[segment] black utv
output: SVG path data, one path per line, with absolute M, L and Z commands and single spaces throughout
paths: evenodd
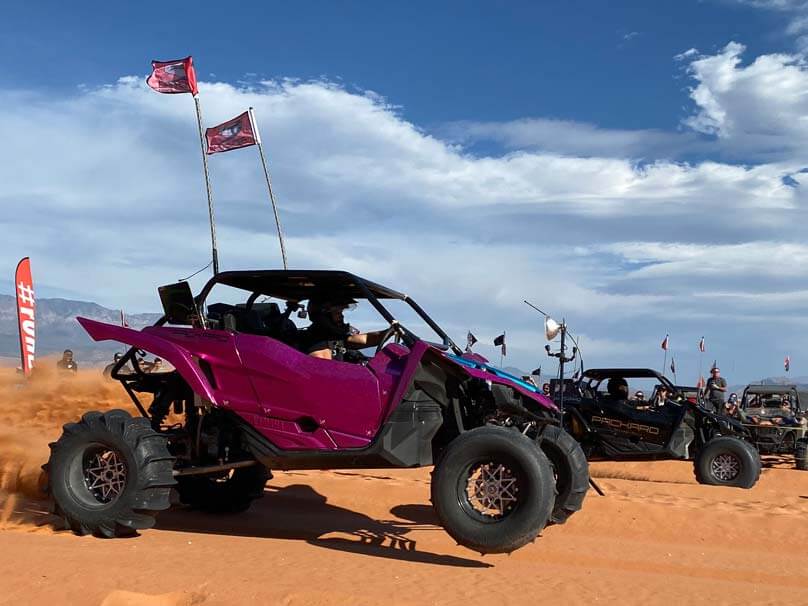
M 709 411 L 690 399 L 666 378 L 654 370 L 638 368 L 587 369 L 575 384 L 573 390 L 565 390 L 563 409 L 565 429 L 578 440 L 589 459 L 624 460 L 693 459 L 696 478 L 699 483 L 750 488 L 757 482 L 762 468 L 759 453 L 750 442 L 750 432 L 738 421 Z
M 761 454 L 782 455 L 794 455 L 797 469 L 808 470 L 808 393 L 802 391 L 795 385 L 769 385 L 755 384 L 745 387 L 741 400 L 740 409 L 736 414 L 750 433 L 752 440 Z

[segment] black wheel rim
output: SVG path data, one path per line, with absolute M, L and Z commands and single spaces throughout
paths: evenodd
M 95 443 L 88 445 L 76 454 L 70 467 L 71 484 L 73 495 L 86 505 L 92 507 L 108 507 L 117 501 L 126 489 L 128 477 L 128 468 L 125 457 L 119 451 L 112 447 L 104 444 Z
M 511 461 L 498 460 L 494 458 L 471 463 L 459 477 L 458 490 L 461 507 L 471 518 L 484 523 L 496 523 L 512 515 L 519 508 L 521 495 L 524 491 L 524 479 L 520 468 Z
M 734 454 L 730 452 L 725 452 L 717 455 L 710 463 L 710 467 L 711 473 L 716 480 L 723 483 L 727 483 L 733 481 L 740 475 L 742 466 L 740 459 Z

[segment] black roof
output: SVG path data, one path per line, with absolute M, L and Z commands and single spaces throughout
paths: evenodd
M 280 299 L 300 301 L 323 295 L 332 296 L 336 295 L 364 299 L 368 297 L 368 292 L 379 299 L 407 299 L 406 295 L 344 271 L 320 270 L 248 270 L 221 272 L 210 280 L 203 290 L 205 294 L 217 283 Z
M 769 395 L 793 393 L 798 391 L 797 385 L 791 384 L 780 385 L 760 384 L 756 385 L 748 385 L 745 389 L 745 393 L 764 395 Z
M 661 374 L 653 369 L 643 368 L 604 368 L 602 369 L 588 369 L 583 373 L 583 377 L 599 380 L 616 377 L 629 378 L 655 378 L 659 379 L 663 378 Z

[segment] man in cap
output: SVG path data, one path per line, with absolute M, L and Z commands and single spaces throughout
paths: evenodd
M 725 394 L 727 390 L 727 382 L 720 374 L 720 370 L 717 366 L 711 369 L 711 376 L 707 381 L 705 390 L 707 401 L 711 406 L 716 414 L 723 414 L 724 410 Z
M 361 354 L 357 354 L 352 351 L 379 345 L 387 330 L 383 330 L 367 333 L 361 333 L 344 321 L 344 310 L 355 308 L 356 302 L 349 297 L 335 297 L 310 299 L 307 309 L 312 324 L 302 332 L 300 341 L 302 350 L 312 356 L 328 360 L 353 361 L 357 358 L 362 358 Z

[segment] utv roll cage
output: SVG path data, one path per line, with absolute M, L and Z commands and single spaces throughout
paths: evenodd
M 791 408 L 792 412 L 796 414 L 804 414 L 806 411 L 806 403 L 808 403 L 808 392 L 800 390 L 795 384 L 777 385 L 749 385 L 745 388 L 741 397 L 740 408 L 744 410 L 755 407 L 750 406 L 750 396 L 758 396 L 758 403 L 762 403 L 763 398 L 760 396 L 790 396 Z
M 251 293 L 245 304 L 248 311 L 259 297 L 264 296 L 295 302 L 324 297 L 336 297 L 366 299 L 390 325 L 397 320 L 380 301 L 386 299 L 400 300 L 407 303 L 418 315 L 442 340 L 442 345 L 460 356 L 462 351 L 433 319 L 411 298 L 407 295 L 344 271 L 322 270 L 248 270 L 222 272 L 210 279 L 194 299 L 199 309 L 204 309 L 207 298 L 213 288 L 218 284 L 243 290 Z

